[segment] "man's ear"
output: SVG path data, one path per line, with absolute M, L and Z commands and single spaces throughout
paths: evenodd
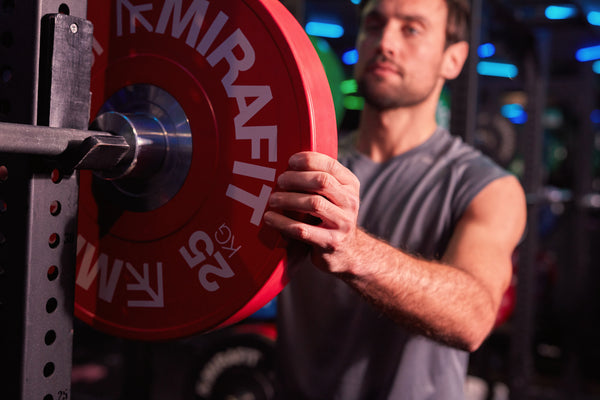
M 455 79 L 460 73 L 469 54 L 469 45 L 467 41 L 460 41 L 449 46 L 445 49 L 441 73 L 443 78 L 447 80 Z

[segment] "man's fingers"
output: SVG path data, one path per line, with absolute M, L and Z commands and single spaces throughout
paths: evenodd
M 287 191 L 292 191 L 318 193 L 325 196 L 325 191 L 331 188 L 340 186 L 340 183 L 330 175 L 326 173 L 318 171 L 285 171 L 277 178 L 277 184 L 280 189 Z
M 275 211 L 269 210 L 264 215 L 264 221 L 266 225 L 276 229 L 286 237 L 304 242 L 322 248 L 327 248 L 330 235 L 327 229 L 305 223 L 295 220 Z
M 269 206 L 274 209 L 290 211 L 304 214 L 308 214 L 319 219 L 328 227 L 337 226 L 336 221 L 341 221 L 344 217 L 341 209 L 337 207 L 324 197 L 319 195 L 315 195 L 299 193 L 276 192 L 271 195 L 269 202 Z
M 301 171 L 319 171 L 324 172 L 332 176 L 339 181 L 340 184 L 345 185 L 353 185 L 358 187 L 359 182 L 355 175 L 349 170 L 332 157 L 316 152 L 300 152 L 291 156 L 289 160 L 289 165 L 292 170 Z
M 311 171 L 286 171 L 280 175 L 277 181 L 278 188 L 282 191 L 287 192 L 294 192 L 308 194 L 314 194 L 322 196 L 337 206 L 344 208 L 355 209 L 358 205 L 358 188 L 340 184 L 338 180 L 328 173 Z

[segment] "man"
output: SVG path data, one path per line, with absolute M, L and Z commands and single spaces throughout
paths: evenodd
M 436 125 L 435 111 L 444 82 L 459 75 L 469 51 L 466 40 L 468 9 L 462 0 L 365 0 L 357 43 L 360 56 L 354 73 L 366 102 L 356 134 L 341 142 L 339 162 L 321 154 L 305 152 L 290 157 L 290 170 L 281 175 L 264 218 L 266 224 L 281 231 L 284 235 L 310 245 L 312 265 L 300 265 L 292 273 L 290 284 L 280 296 L 280 352 L 282 380 L 282 399 L 461 399 L 469 352 L 478 348 L 493 327 L 499 304 L 511 277 L 511 255 L 524 230 L 526 210 L 523 191 L 518 181 L 480 154 Z M 308 224 L 306 218 L 289 218 L 299 213 L 311 215 L 318 223 Z

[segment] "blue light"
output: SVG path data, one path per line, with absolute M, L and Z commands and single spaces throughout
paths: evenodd
M 342 56 L 342 62 L 347 65 L 353 65 L 357 63 L 358 59 L 358 52 L 356 49 L 352 49 L 345 52 Z
M 600 61 L 597 61 L 593 63 L 592 68 L 593 72 L 597 73 L 595 74 L 600 74 Z
M 573 17 L 577 14 L 577 7 L 570 5 L 551 5 L 546 8 L 545 13 L 546 18 L 553 20 L 558 20 L 567 19 Z
M 524 111 L 523 113 L 518 116 L 508 119 L 514 124 L 518 124 L 521 125 L 526 123 L 528 119 L 528 114 Z
M 494 45 L 491 43 L 484 43 L 486 44 L 481 44 L 478 48 L 478 54 L 480 58 L 487 58 L 491 57 L 495 54 L 496 50 Z
M 597 46 L 593 46 L 579 49 L 576 53 L 575 56 L 578 61 L 583 62 L 595 60 L 600 59 L 600 45 L 595 45 Z
M 504 63 L 493 62 L 485 61 L 480 61 L 477 66 L 477 72 L 481 75 L 498 77 L 511 78 L 509 79 L 515 78 L 518 74 L 518 69 L 515 65 Z
M 313 21 L 307 23 L 305 28 L 306 32 L 310 35 L 328 38 L 340 38 L 344 33 L 343 27 L 337 24 L 321 22 Z
M 517 103 L 513 103 L 511 104 L 507 104 L 501 107 L 501 114 L 515 124 L 523 124 L 528 120 L 528 116 L 522 105 Z
M 589 23 L 596 26 L 600 26 L 600 11 L 592 11 L 587 14 L 587 19 Z
M 351 0 L 352 3 L 356 5 L 360 4 L 361 0 Z
M 509 119 L 515 118 L 518 117 L 524 113 L 524 110 L 522 105 L 517 103 L 513 103 L 511 104 L 507 104 L 501 107 L 501 114 L 505 117 Z
M 598 109 L 594 109 L 596 110 L 593 110 L 590 116 L 591 121 L 596 124 L 600 124 L 600 110 Z

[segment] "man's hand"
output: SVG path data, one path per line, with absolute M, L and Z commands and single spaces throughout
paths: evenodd
M 334 273 L 342 273 L 346 267 L 344 252 L 352 248 L 357 234 L 357 218 L 359 206 L 359 182 L 355 175 L 333 158 L 316 152 L 301 152 L 292 156 L 289 161 L 289 169 L 278 177 L 278 190 L 271 195 L 269 203 L 271 209 L 265 213 L 264 220 L 267 225 L 277 229 L 290 238 L 300 240 L 312 246 L 313 261 L 318 267 Z M 320 222 L 312 225 L 303 216 L 311 216 Z M 298 218 L 289 216 L 298 214 Z

